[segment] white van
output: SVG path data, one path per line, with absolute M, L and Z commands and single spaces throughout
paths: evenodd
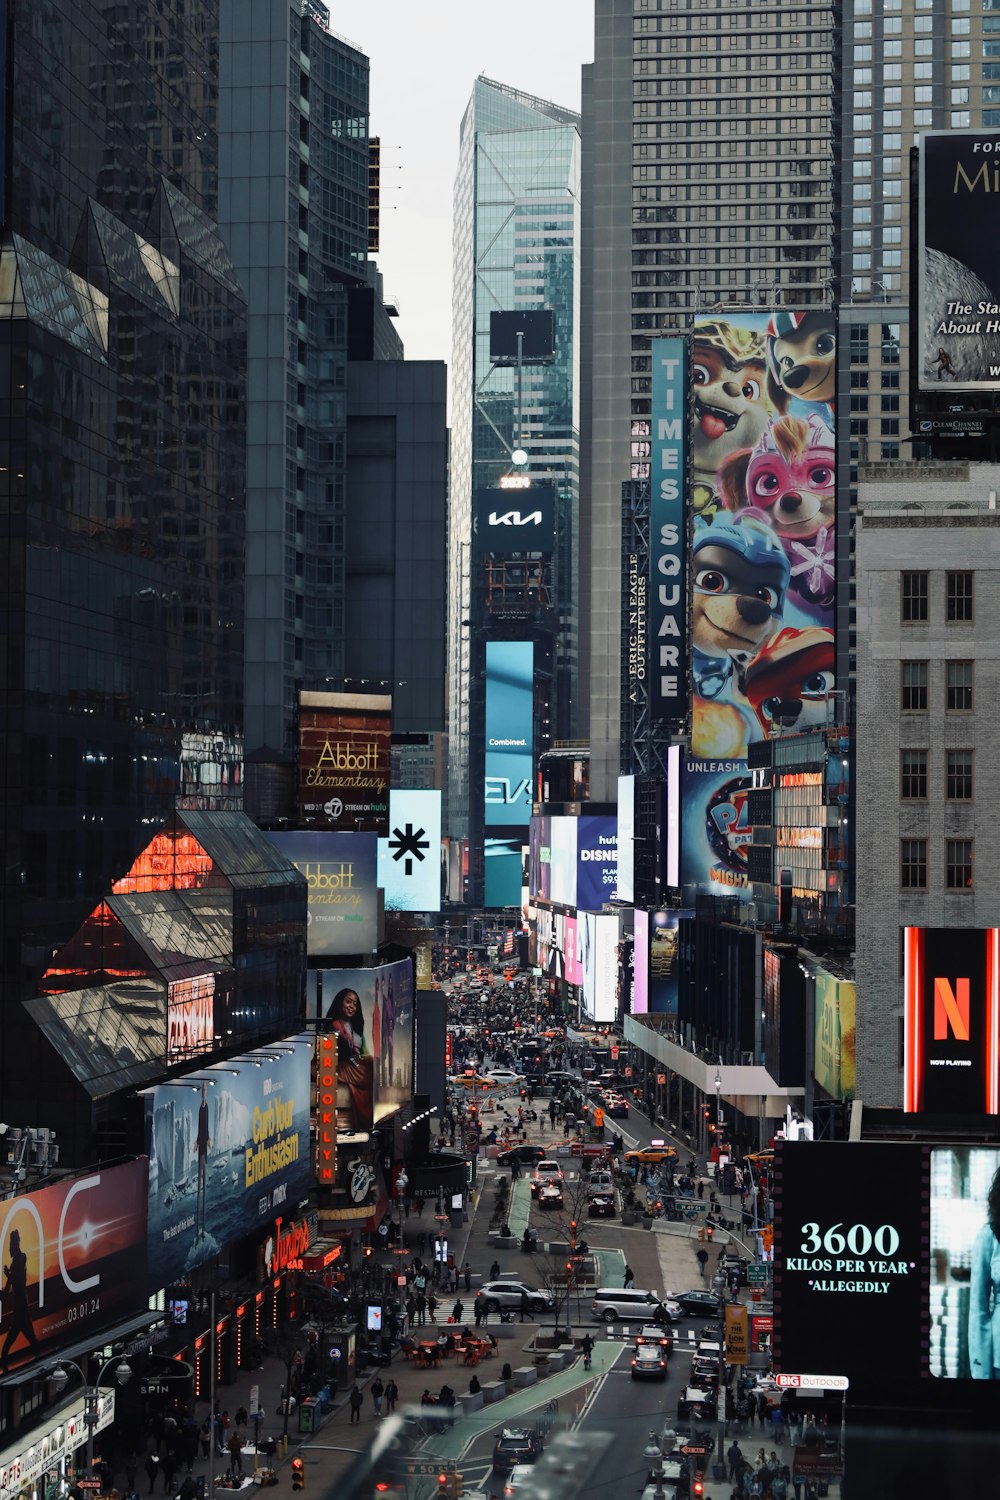
M 624 1288 L 605 1288 L 596 1290 L 592 1307 L 594 1317 L 605 1322 L 628 1321 L 669 1323 L 680 1317 L 680 1309 L 675 1303 L 671 1303 L 655 1292 L 634 1287 Z

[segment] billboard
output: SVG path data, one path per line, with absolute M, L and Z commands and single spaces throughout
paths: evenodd
M 583 972 L 583 1010 L 588 1019 L 601 1023 L 614 1022 L 617 1012 L 618 965 L 618 916 L 579 912 L 577 918 L 578 941 L 581 967 Z
M 1000 271 L 995 248 L 1000 228 L 1000 206 L 997 202 L 1000 134 L 988 129 L 924 133 L 919 154 L 918 332 L 917 375 L 920 390 L 1000 390 Z
M 0 1216 L 0 1237 L 5 1275 L 1 1304 L 4 1374 L 43 1359 L 53 1360 L 68 1344 L 91 1338 L 95 1348 L 101 1343 L 100 1331 L 146 1307 L 146 1211 L 148 1162 L 143 1158 L 108 1169 L 99 1169 L 5 1201 Z
M 904 1111 L 915 1113 L 1000 1114 L 1000 928 L 956 929 L 904 928 Z
M 502 839 L 486 838 L 484 844 L 485 904 L 488 908 L 518 907 L 521 901 L 522 845 L 520 836 L 512 839 Z
M 170 981 L 168 985 L 167 1012 L 167 1063 L 181 1062 L 213 1050 L 215 1035 L 214 1001 L 215 993 L 215 973 L 207 973 Z
M 634 898 L 635 775 L 618 776 L 617 825 L 617 898 L 624 902 L 632 902 Z
M 472 530 L 473 534 L 473 555 L 477 558 L 487 554 L 498 556 L 529 553 L 547 556 L 553 552 L 555 541 L 555 494 L 551 484 L 530 480 L 525 487 L 475 490 L 474 497 Z
M 997 1368 L 993 1350 L 993 1326 L 997 1316 L 995 1284 L 991 1266 L 1000 1255 L 998 1204 L 1000 1200 L 1000 1151 L 995 1147 L 937 1147 L 930 1155 L 930 1200 L 929 1291 L 930 1344 L 928 1364 L 930 1376 L 946 1379 L 997 1380 Z
M 391 697 L 378 695 L 316 692 L 299 693 L 299 821 L 356 832 L 386 833 L 391 754 Z
M 307 945 L 309 957 L 325 957 L 360 953 L 374 949 L 378 942 L 377 841 L 375 834 L 348 832 L 299 832 L 266 834 L 278 850 L 295 865 L 306 880 L 308 888 L 308 916 Z
M 554 357 L 554 312 L 550 309 L 524 309 L 515 311 L 490 310 L 490 358 L 495 363 L 503 365 L 516 364 L 519 360 L 529 363 L 550 362 Z M 520 348 L 518 337 L 521 333 Z
M 575 905 L 586 910 L 598 910 L 616 898 L 619 849 L 618 828 L 616 816 L 591 816 L 578 817 L 577 844 L 577 865 L 575 879 L 576 894 Z
M 583 984 L 583 972 L 579 955 L 578 921 L 575 916 L 566 916 L 564 920 L 564 936 L 565 978 L 567 983 L 579 986 Z
M 839 980 L 824 970 L 817 970 L 814 975 L 815 1009 L 814 1032 L 814 1074 L 817 1082 L 832 1098 L 849 1100 L 854 1098 L 856 1049 L 855 1032 L 856 1000 L 855 981 Z
M 682 337 L 652 340 L 652 421 L 650 477 L 648 638 L 653 652 L 648 681 L 649 704 L 656 717 L 671 720 L 683 719 L 687 706 L 685 477 L 687 457 L 686 408 L 686 342 Z
M 532 900 L 536 899 L 551 900 L 551 818 L 547 815 L 533 815 L 530 822 L 529 839 L 529 895 Z
M 413 1051 L 414 997 L 413 964 L 407 959 L 370 968 L 311 970 L 307 972 L 307 1012 L 311 1018 L 324 1019 L 338 1042 L 336 1112 L 336 1136 L 369 1132 L 373 1125 L 409 1099 L 413 1090 Z
M 649 1008 L 649 913 L 643 909 L 635 908 L 633 918 L 634 956 L 632 1014 L 646 1014 Z
M 545 975 L 552 978 L 563 979 L 567 978 L 566 925 L 564 915 L 541 907 L 537 913 L 537 964 Z
M 577 906 L 577 851 L 579 818 L 572 816 L 552 816 L 550 822 L 550 899 L 556 903 L 572 907 Z
M 276 1211 L 293 1205 L 308 1192 L 313 1177 L 309 1149 L 310 1101 L 310 1045 L 308 1037 L 297 1037 L 262 1050 L 260 1058 L 249 1054 L 145 1091 L 145 1126 L 149 1157 L 148 1272 L 150 1289 L 158 1289 L 184 1277 L 232 1241 L 268 1224 Z
M 724 803 L 740 804 L 743 827 L 747 747 L 782 730 L 797 732 L 827 721 L 834 682 L 835 498 L 834 404 L 836 363 L 835 323 L 829 311 L 783 309 L 768 313 L 696 318 L 692 335 L 691 528 L 687 566 L 690 588 L 691 750 L 682 792 L 682 881 L 711 891 L 751 895 L 746 873 L 746 841 L 719 823 L 730 815 Z
M 648 961 L 648 1010 L 654 1013 L 676 1015 L 678 1011 L 679 929 L 679 911 L 655 911 L 648 915 L 649 956 Z
M 438 912 L 441 902 L 441 792 L 434 790 L 393 790 L 389 798 L 389 837 L 378 839 L 377 884 L 383 889 L 385 911 Z
M 532 642 L 486 641 L 485 755 L 484 778 L 484 820 L 487 828 L 528 826 L 532 808 L 534 650 Z

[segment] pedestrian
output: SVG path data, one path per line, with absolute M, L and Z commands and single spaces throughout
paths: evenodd
M 417 1322 L 419 1326 L 424 1326 L 426 1319 L 427 1299 L 422 1291 L 419 1291 L 416 1298 L 416 1304 Z
M 177 1465 L 177 1455 L 173 1448 L 169 1448 L 162 1456 L 161 1461 L 165 1493 L 172 1493 L 174 1489 L 174 1477 Z
M 738 1443 L 735 1439 L 727 1452 L 727 1457 L 729 1464 L 729 1472 L 730 1482 L 734 1483 L 737 1477 L 738 1471 L 743 1462 L 743 1455 Z
M 455 1324 L 461 1324 L 463 1319 L 464 1307 L 460 1298 L 456 1300 L 453 1308 L 452 1319 Z
M 784 1439 L 784 1414 L 780 1405 L 774 1405 L 770 1411 L 770 1418 L 772 1426 L 774 1442 L 781 1443 Z
M 534 1322 L 534 1318 L 530 1311 L 530 1307 L 528 1295 L 526 1291 L 522 1291 L 520 1299 L 520 1322 L 525 1321 L 526 1314 L 530 1321 Z
M 475 1325 L 478 1329 L 482 1326 L 484 1311 L 483 1305 L 478 1295 L 474 1302 L 474 1317 Z
M 634 1282 L 634 1274 L 630 1266 L 626 1263 L 624 1270 L 624 1280 L 623 1285 L 624 1289 L 630 1288 Z
M 385 1388 L 380 1376 L 377 1375 L 370 1388 L 376 1418 L 380 1418 L 382 1414 L 382 1404 Z
M 768 1420 L 770 1405 L 765 1394 L 762 1391 L 757 1398 L 757 1416 L 763 1430 Z
M 463 1271 L 466 1293 L 470 1293 L 472 1289 L 471 1284 L 472 1277 L 471 1266 L 467 1260 L 464 1265 Z
M 405 1306 L 408 1319 L 411 1326 L 413 1325 L 416 1309 L 416 1300 L 412 1293 L 406 1299 Z
M 156 1453 L 150 1452 L 147 1457 L 144 1466 L 146 1472 L 149 1479 L 149 1487 L 148 1494 L 153 1494 L 156 1477 L 159 1471 L 160 1465 L 159 1457 Z
M 389 1380 L 385 1383 L 385 1401 L 387 1414 L 392 1414 L 395 1409 L 399 1394 L 399 1389 L 394 1379 L 390 1376 Z
M 702 1278 L 705 1278 L 708 1259 L 708 1252 L 701 1246 L 696 1254 Z
M 432 1291 L 426 1300 L 427 1310 L 433 1323 L 436 1319 L 436 1311 L 439 1304 L 435 1294 Z
M 227 1444 L 227 1449 L 229 1453 L 231 1468 L 234 1474 L 242 1477 L 242 1447 L 238 1433 L 234 1431 Z M 165 1484 L 167 1484 L 166 1473 L 165 1471 Z
M 137 1456 L 134 1450 L 129 1452 L 125 1465 L 126 1487 L 128 1495 L 132 1496 L 135 1492 L 136 1477 L 138 1464 Z M 207 1448 L 204 1455 L 207 1458 Z
M 498 1261 L 494 1260 L 490 1268 L 490 1280 L 492 1281 L 498 1279 L 500 1275 L 500 1266 Z
M 356 1382 L 355 1382 L 350 1393 L 349 1399 L 350 1409 L 350 1425 L 361 1420 L 360 1416 L 363 1399 L 361 1391 Z
M 476 1375 L 474 1373 L 470 1379 L 469 1388 L 469 1394 L 474 1395 L 481 1393 L 481 1385 Z

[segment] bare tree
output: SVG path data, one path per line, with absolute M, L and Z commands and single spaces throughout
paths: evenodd
M 579 1249 L 587 1218 L 588 1177 L 581 1172 L 574 1181 L 563 1181 L 563 1205 L 554 1209 L 539 1209 L 536 1204 L 533 1226 L 539 1234 L 537 1256 L 543 1285 L 553 1296 L 554 1331 L 570 1333 L 570 1310 L 575 1293 L 579 1315 L 579 1295 L 582 1267 Z

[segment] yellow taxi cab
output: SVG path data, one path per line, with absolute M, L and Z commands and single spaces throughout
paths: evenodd
M 623 1157 L 625 1163 L 634 1162 L 642 1164 L 657 1164 L 678 1159 L 679 1154 L 676 1149 L 665 1144 L 653 1142 L 648 1146 L 634 1150 L 626 1151 Z

